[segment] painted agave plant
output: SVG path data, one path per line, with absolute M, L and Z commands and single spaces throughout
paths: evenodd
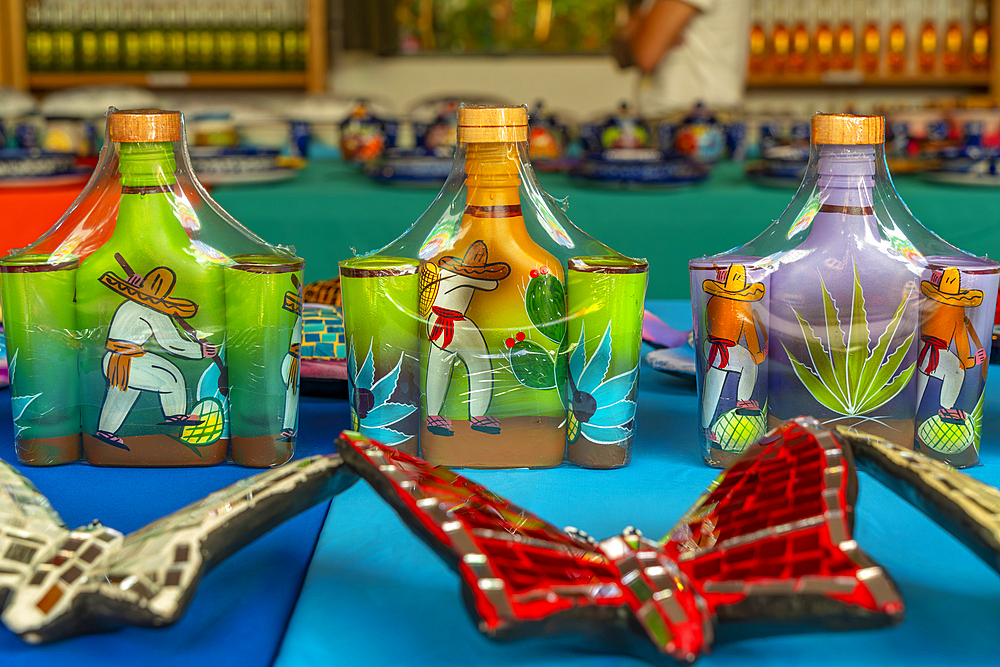
M 632 435 L 636 404 L 628 398 L 632 393 L 638 374 L 638 364 L 630 370 L 605 380 L 610 366 L 612 345 L 611 329 L 609 324 L 592 356 L 587 360 L 585 346 L 585 333 L 583 329 L 569 360 L 569 375 L 570 390 L 567 431 L 569 442 L 575 442 L 581 434 L 596 444 L 614 444 L 624 441 Z
M 370 438 L 378 440 L 387 445 L 394 446 L 406 441 L 410 436 L 389 427 L 413 413 L 417 408 L 413 405 L 392 402 L 388 401 L 396 390 L 403 358 L 402 352 L 393 370 L 381 378 L 376 383 L 374 376 L 374 363 L 371 345 L 360 370 L 357 369 L 354 346 L 352 340 L 347 353 L 348 371 L 349 401 L 351 408 L 351 428 Z
M 816 400 L 835 413 L 847 418 L 861 418 L 878 422 L 879 418 L 869 414 L 895 397 L 909 382 L 915 369 L 915 362 L 902 369 L 902 364 L 914 338 L 912 333 L 890 353 L 889 348 L 896 334 L 910 296 L 909 291 L 904 297 L 874 348 L 869 350 L 869 330 L 863 288 L 862 290 L 856 265 L 854 271 L 854 286 L 850 312 L 843 316 L 824 284 L 821 280 L 824 320 L 813 324 L 795 312 L 809 355 L 808 359 L 799 360 L 785 347 L 795 374 Z

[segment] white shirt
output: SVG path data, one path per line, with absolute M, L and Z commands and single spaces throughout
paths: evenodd
M 680 43 L 669 50 L 651 76 L 648 86 L 640 85 L 639 108 L 643 116 L 656 116 L 679 110 L 687 110 L 699 101 L 704 102 L 710 109 L 733 108 L 742 102 L 746 81 L 749 44 L 750 14 L 749 0 L 681 0 L 699 10 L 683 31 Z

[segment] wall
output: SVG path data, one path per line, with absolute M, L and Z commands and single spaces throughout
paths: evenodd
M 511 102 L 532 104 L 542 98 L 549 108 L 566 113 L 577 120 L 585 120 L 613 110 L 619 101 L 634 99 L 639 82 L 636 72 L 620 70 L 609 57 L 597 56 L 444 56 L 380 57 L 358 52 L 343 52 L 335 55 L 330 77 L 330 90 L 339 97 L 363 96 L 385 104 L 391 111 L 403 112 L 422 99 L 447 95 L 490 95 L 502 97 Z M 929 101 L 962 97 L 974 91 L 954 88 L 867 88 L 834 87 L 807 89 L 755 89 L 748 91 L 745 107 L 752 111 L 790 112 L 805 116 L 817 111 L 845 111 L 869 112 L 882 105 L 901 106 L 919 106 Z

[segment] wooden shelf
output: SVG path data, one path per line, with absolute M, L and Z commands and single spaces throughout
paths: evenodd
M 799 73 L 750 73 L 747 81 L 748 87 L 758 88 L 825 87 L 879 87 L 986 88 L 990 85 L 990 72 L 969 72 L 892 75 L 868 75 L 860 71 L 841 71 L 831 70 L 820 73 L 815 72 Z
M 310 38 L 305 71 L 147 72 L 29 72 L 25 42 L 25 0 L 0 0 L 0 85 L 9 85 L 16 88 L 43 91 L 82 85 L 123 84 L 154 88 L 187 88 L 200 89 L 213 88 L 298 89 L 310 92 L 322 92 L 326 90 L 328 62 L 328 0 L 306 0 L 308 9 L 306 29 Z
M 84 85 L 121 84 L 155 88 L 305 88 L 308 81 L 306 71 L 237 71 L 215 72 L 210 71 L 118 72 L 58 72 L 28 73 L 28 86 L 35 90 L 49 90 Z

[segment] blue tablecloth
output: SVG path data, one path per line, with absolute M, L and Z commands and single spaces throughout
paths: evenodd
M 131 629 L 31 648 L 0 627 L 0 666 L 97 665 L 224 665 L 288 667 L 354 665 L 623 665 L 643 663 L 628 657 L 590 653 L 546 640 L 498 645 L 479 636 L 461 603 L 458 580 L 365 484 L 358 484 L 325 507 L 315 508 L 245 548 L 207 576 L 183 620 L 165 630 Z M 893 575 L 908 603 L 907 620 L 890 630 L 845 633 L 823 632 L 747 640 L 721 645 L 701 665 L 838 665 L 855 663 L 891 665 L 998 664 L 1000 657 L 1000 578 L 963 546 L 871 478 L 862 473 L 856 527 L 858 543 Z M 665 533 L 718 473 L 702 464 L 696 441 L 694 386 L 644 367 L 641 373 L 637 431 L 632 463 L 622 470 L 596 471 L 568 467 L 539 471 L 470 471 L 467 475 L 558 525 L 574 525 L 602 538 L 631 524 L 654 536 Z M 26 470 L 71 526 L 98 518 L 126 532 L 254 471 L 230 465 L 210 469 L 138 470 L 104 469 L 78 464 L 58 468 Z M 349 423 L 344 400 L 304 398 L 301 413 L 299 456 L 328 450 L 333 437 Z M 968 473 L 994 485 L 1000 484 L 1000 389 L 995 378 L 986 394 L 982 465 Z M 684 301 L 653 301 L 648 307 L 676 327 L 690 327 L 690 314 Z M 8 391 L 0 394 L 0 456 L 13 461 Z M 303 569 L 312 552 L 312 560 L 302 585 Z
M 0 667 L 38 667 L 42 665 L 188 667 L 199 665 L 239 665 L 243 667 L 267 667 L 273 663 L 329 505 L 324 503 L 292 519 L 235 554 L 205 577 L 189 608 L 177 625 L 162 629 L 127 628 L 111 633 L 81 637 L 43 646 L 28 646 L 0 624 Z M 17 467 L 45 494 L 70 528 L 85 525 L 97 517 L 109 526 L 127 533 L 257 471 L 231 464 L 203 468 L 147 469 L 103 468 L 77 463 L 58 467 Z M 301 426 L 296 455 L 305 456 L 332 450 L 332 437 L 350 423 L 346 401 L 303 398 L 300 411 Z M 9 389 L 0 392 L 0 459 L 15 462 Z
M 275 667 L 350 665 L 604 665 L 643 664 L 631 657 L 588 653 L 542 641 L 502 644 L 482 638 L 467 615 L 459 594 L 459 581 L 365 484 L 358 484 L 336 500 L 328 516 Z M 904 624 L 888 630 L 844 633 L 826 632 L 745 640 L 719 646 L 700 665 L 935 665 L 1000 664 L 1000 578 L 962 545 L 867 475 L 861 474 L 855 536 L 862 547 L 891 573 L 909 604 Z M 467 475 L 557 525 L 574 525 L 601 539 L 631 524 L 656 537 L 666 533 L 718 473 L 702 464 L 696 441 L 696 400 L 693 385 L 644 367 L 641 371 L 637 429 L 632 464 L 621 470 L 597 471 L 567 467 L 537 471 L 467 471 Z M 983 465 L 969 471 L 974 477 L 1000 485 L 1000 389 L 994 379 L 985 404 Z M 688 304 L 677 301 L 655 301 L 647 306 L 675 327 L 690 328 Z

